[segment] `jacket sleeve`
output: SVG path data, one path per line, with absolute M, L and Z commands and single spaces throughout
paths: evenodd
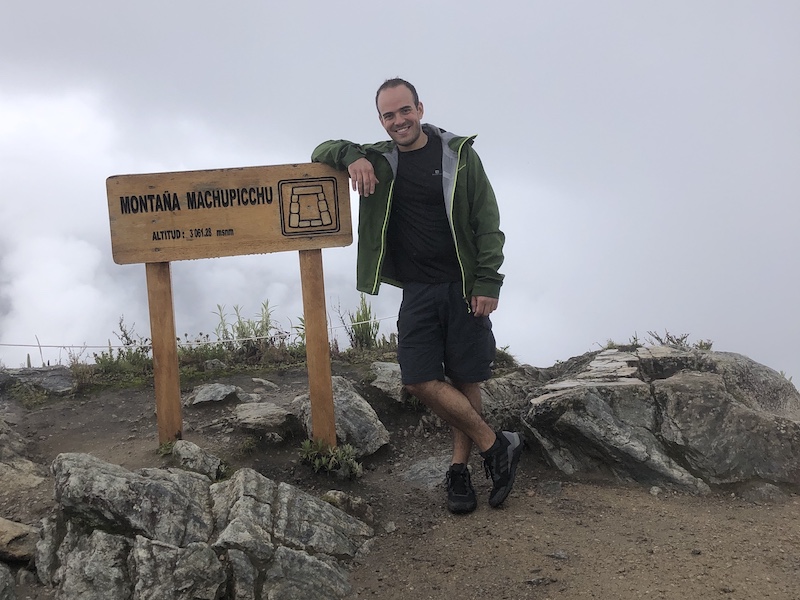
M 356 160 L 360 158 L 366 157 L 366 151 L 361 145 L 345 140 L 331 140 L 322 143 L 315 148 L 311 157 L 312 162 L 320 162 L 341 170 L 345 170 Z
M 470 225 L 474 235 L 476 251 L 475 283 L 472 290 L 472 295 L 498 298 L 504 277 L 499 271 L 504 260 L 503 249 L 505 235 L 500 229 L 500 215 L 495 195 L 478 155 L 468 144 L 465 149 L 467 162 L 470 205 Z

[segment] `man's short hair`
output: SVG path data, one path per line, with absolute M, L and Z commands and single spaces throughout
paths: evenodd
M 415 109 L 419 104 L 419 98 L 415 87 L 409 82 L 396 76 L 395 78 L 387 79 L 378 89 L 376 93 L 375 100 L 376 110 L 378 106 L 378 98 L 381 92 L 387 89 L 401 86 L 405 86 L 411 91 Z

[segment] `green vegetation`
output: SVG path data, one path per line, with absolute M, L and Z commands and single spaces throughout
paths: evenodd
M 194 383 L 218 376 L 221 369 L 227 373 L 266 368 L 303 367 L 306 359 L 306 324 L 302 315 L 291 321 L 287 330 L 277 322 L 268 301 L 264 301 L 256 314 L 250 318 L 239 304 L 229 310 L 219 304 L 212 313 L 216 318 L 216 326 L 212 334 L 200 332 L 193 337 L 186 333 L 176 339 L 181 381 Z M 85 361 L 86 350 L 68 351 L 69 363 L 79 392 L 86 392 L 95 387 L 107 385 L 137 387 L 151 382 L 153 374 L 152 341 L 136 332 L 135 324 L 129 325 L 121 315 L 115 335 L 118 341 L 114 346 L 109 339 L 108 349 L 91 354 L 93 361 Z M 375 360 L 391 360 L 397 349 L 397 334 L 379 335 L 380 323 L 365 295 L 361 294 L 358 308 L 354 312 L 344 311 L 339 307 L 337 312 L 350 346 L 341 352 L 336 336 L 331 336 L 330 349 L 332 358 L 351 363 L 365 364 Z M 495 369 L 499 372 L 517 367 L 518 363 L 505 346 L 497 350 Z
M 710 340 L 700 340 L 693 343 L 688 342 L 690 334 L 686 333 L 678 335 L 674 335 L 665 329 L 664 335 L 662 336 L 652 331 L 648 331 L 649 341 L 650 345 L 662 345 L 671 347 L 682 350 L 693 350 L 708 351 L 712 349 L 713 342 Z
M 29 383 L 20 383 L 11 384 L 9 391 L 11 396 L 19 402 L 27 409 L 34 409 L 46 403 L 47 399 L 47 392 L 40 387 Z
M 165 442 L 159 445 L 157 452 L 158 455 L 163 457 L 171 455 L 173 451 L 175 443 L 174 441 L 168 441 L 170 442 Z
M 353 479 L 361 476 L 363 472 L 363 466 L 357 461 L 355 449 L 349 444 L 333 447 L 320 440 L 313 440 L 307 439 L 301 445 L 300 453 L 302 461 L 312 466 L 315 472 L 322 472 L 335 475 L 345 479 Z
M 711 340 L 702 340 L 692 343 L 689 342 L 689 334 L 687 333 L 676 335 L 665 330 L 664 334 L 659 334 L 653 331 L 648 331 L 648 336 L 646 343 L 652 346 L 667 346 L 681 350 L 691 350 L 708 351 L 712 349 L 713 343 Z M 626 344 L 619 344 L 611 339 L 607 340 L 606 344 L 600 348 L 607 349 L 616 349 L 626 352 L 631 352 L 646 345 L 639 340 L 638 334 L 634 333 Z
M 360 297 L 360 304 L 355 313 L 348 312 L 346 320 L 340 310 L 339 316 L 349 340 L 351 347 L 356 350 L 368 350 L 377 347 L 378 343 L 377 336 L 380 328 L 380 324 L 373 312 L 371 306 L 366 299 L 366 295 L 363 292 Z

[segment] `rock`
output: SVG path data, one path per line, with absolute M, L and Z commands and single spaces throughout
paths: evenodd
M 788 501 L 789 495 L 778 487 L 768 483 L 761 483 L 746 487 L 738 492 L 740 497 L 749 502 L 756 504 L 778 504 Z
M 386 394 L 386 395 L 399 403 L 404 403 L 408 402 L 411 396 L 406 391 L 402 383 L 399 363 L 393 362 L 385 362 L 377 361 L 370 364 L 370 370 L 376 377 L 370 384 Z
M 527 405 L 527 399 L 530 393 L 541 386 L 538 375 L 532 367 L 524 365 L 518 369 L 507 374 L 489 379 L 481 385 L 483 410 L 483 417 L 494 430 L 508 430 L 515 431 L 519 429 L 521 415 Z
M 280 387 L 276 384 L 268 380 L 261 378 L 252 378 L 252 382 L 269 392 L 276 392 L 280 390 Z
M 17 597 L 15 591 L 14 579 L 10 569 L 7 565 L 0 563 L 0 600 L 16 600 Z
M 213 482 L 221 475 L 223 468 L 222 460 L 206 452 L 194 443 L 184 440 L 179 440 L 175 442 L 172 451 L 172 455 L 177 461 L 180 468 L 205 475 Z
M 296 434 L 301 434 L 303 429 L 297 417 L 289 410 L 270 402 L 258 402 L 238 405 L 234 407 L 233 416 L 234 425 L 245 430 L 263 434 L 267 437 L 277 436 L 277 441 L 281 441 L 286 438 Z
M 78 598 L 85 600 L 105 600 L 111 598 L 131 598 L 133 589 L 133 584 L 128 573 L 127 559 L 131 543 L 124 537 L 96 530 L 84 536 L 71 527 L 58 551 L 60 565 L 56 580 L 59 585 L 57 599 Z
M 39 532 L 37 528 L 24 524 L 11 521 L 4 518 L 0 517 L 0 560 L 6 561 L 23 562 L 28 562 L 34 558 Z
M 351 588 L 346 573 L 324 559 L 281 546 L 276 552 L 275 559 L 267 571 L 265 580 L 261 590 L 261 597 L 278 600 L 307 600 L 312 598 L 322 600 L 343 598 L 350 593 Z
M 361 498 L 353 496 L 342 491 L 336 490 L 331 490 L 322 495 L 322 500 L 327 502 L 365 523 L 371 526 L 374 524 L 374 514 L 371 506 Z
M 389 433 L 371 406 L 356 391 L 351 382 L 339 376 L 333 376 L 332 381 L 336 432 L 339 443 L 352 445 L 359 457 L 370 455 L 374 453 L 389 442 Z M 303 425 L 309 438 L 313 438 L 309 395 L 305 394 L 294 399 L 290 407 L 293 413 L 297 415 Z
M 52 466 L 56 482 L 57 513 L 42 522 L 42 533 L 36 549 L 36 565 L 42 583 L 57 586 L 57 599 L 144 598 L 217 599 L 230 592 L 238 599 L 275 598 L 315 598 L 337 600 L 348 595 L 347 565 L 366 552 L 375 533 L 370 526 L 322 500 L 283 483 L 277 483 L 250 469 L 239 469 L 230 479 L 213 484 L 204 476 L 176 469 L 146 469 L 130 472 L 87 455 L 61 454 Z
M 226 370 L 228 367 L 224 362 L 218 359 L 211 359 L 204 362 L 204 371 L 217 371 Z
M 450 455 L 442 455 L 431 457 L 415 463 L 405 472 L 401 476 L 412 485 L 422 489 L 432 490 L 440 488 L 444 485 L 447 472 L 451 463 L 451 459 Z
M 22 437 L 18 434 L 4 421 L 0 419 L 0 479 L 7 488 L 18 489 L 31 489 L 36 487 L 44 481 L 45 469 L 29 460 L 24 456 L 26 445 Z
M 3 387 L 14 383 L 18 383 L 31 385 L 41 389 L 48 393 L 60 396 L 64 396 L 74 393 L 76 386 L 72 372 L 68 367 L 59 365 L 37 368 L 8 369 L 4 372 L 8 376 L 9 380 L 3 383 Z
M 655 426 L 655 402 L 651 395 L 649 386 L 639 380 L 626 378 L 622 381 L 573 381 L 544 386 L 548 390 L 555 390 L 533 399 L 532 406 L 524 422 L 547 457 L 554 466 L 569 475 L 587 472 L 607 472 L 623 479 L 632 479 L 650 484 L 668 480 L 696 492 L 708 492 L 708 486 L 677 463 L 664 451 L 652 430 Z
M 800 413 L 800 393 L 781 375 L 738 354 L 655 347 L 629 352 L 605 350 L 574 363 L 575 369 L 564 371 L 532 392 L 522 422 L 548 462 L 569 475 L 601 471 L 650 485 L 677 486 L 698 493 L 706 493 L 711 485 L 743 483 L 758 480 L 791 487 L 800 483 L 800 423 L 792 417 Z
M 185 398 L 184 403 L 185 406 L 195 405 L 210 402 L 240 401 L 240 396 L 245 396 L 245 392 L 237 386 L 218 383 L 199 385 Z
M 85 454 L 64 453 L 57 456 L 52 467 L 55 483 L 55 498 L 61 509 L 71 517 L 96 528 L 107 528 L 111 531 L 124 532 L 129 536 L 140 535 L 180 547 L 193 542 L 208 542 L 214 527 L 208 479 L 201 475 L 180 470 L 142 469 L 134 473 Z
M 722 375 L 714 373 L 683 372 L 653 383 L 654 395 L 659 407 L 660 417 L 659 434 L 666 448 L 676 456 L 693 472 L 710 484 L 728 484 L 758 481 L 792 485 L 800 484 L 800 422 L 777 416 L 767 411 L 750 408 L 741 395 L 733 396 Z
M 134 598 L 183 598 L 187 600 L 216 600 L 224 587 L 226 577 L 224 568 L 216 554 L 207 544 L 199 542 L 190 543 L 185 547 L 178 547 L 137 536 L 129 557 L 130 574 L 134 584 Z M 107 596 L 117 598 L 124 596 Z

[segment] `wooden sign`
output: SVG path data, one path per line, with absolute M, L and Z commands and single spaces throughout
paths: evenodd
M 179 372 L 170 266 L 171 261 L 297 250 L 299 254 L 306 334 L 306 345 L 313 437 L 332 446 L 336 446 L 336 436 L 321 248 L 351 245 L 352 232 L 347 174 L 318 163 L 135 175 L 112 176 L 106 179 L 113 258 L 117 264 L 145 263 L 149 303 L 159 443 L 173 442 L 182 437 Z
M 115 176 L 106 179 L 113 258 L 117 264 L 146 263 L 346 246 L 352 243 L 348 179 L 346 173 L 318 163 Z

